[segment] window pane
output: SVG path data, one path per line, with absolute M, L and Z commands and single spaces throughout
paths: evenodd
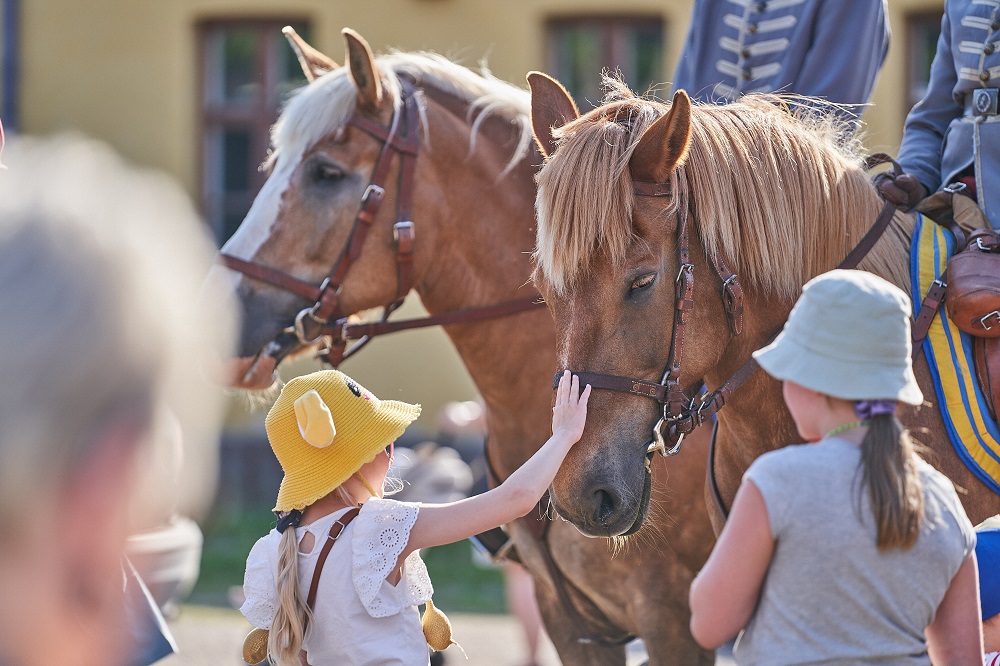
M 641 25 L 634 28 L 632 43 L 633 67 L 630 71 L 625 71 L 627 80 L 631 88 L 638 93 L 645 93 L 651 86 L 655 86 L 663 82 L 663 77 L 661 69 L 663 58 L 663 34 L 662 25 Z
M 629 86 L 638 93 L 644 93 L 651 87 L 662 82 L 662 62 L 664 49 L 663 20 L 654 17 L 646 18 L 583 17 L 579 19 L 562 19 L 550 23 L 548 34 L 550 60 L 549 69 L 567 88 L 579 105 L 598 104 L 602 96 L 600 87 L 601 71 L 619 72 Z
M 213 105 L 226 105 L 247 106 L 256 103 L 261 75 L 256 66 L 257 40 L 256 32 L 252 27 L 221 27 L 213 29 L 208 42 L 206 69 L 206 97 Z
M 602 30 L 597 24 L 591 23 L 562 24 L 553 30 L 553 42 L 555 66 L 552 68 L 556 76 L 566 87 L 578 104 L 584 105 L 588 101 L 596 105 L 601 97 L 600 82 L 601 70 L 606 59 Z
M 909 76 L 908 87 L 909 101 L 912 106 L 921 100 L 926 92 L 931 64 L 936 51 L 937 40 L 940 33 L 941 13 L 931 13 L 915 15 L 908 18 L 909 58 Z
M 253 163 L 250 153 L 251 139 L 249 131 L 229 129 L 225 131 L 222 138 L 223 144 L 223 157 L 224 189 L 226 193 L 237 192 L 245 192 L 250 186 L 250 179 L 249 170 Z

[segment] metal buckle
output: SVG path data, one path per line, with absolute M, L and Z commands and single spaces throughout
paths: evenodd
M 675 284 L 680 282 L 682 276 L 684 272 L 692 272 L 694 268 L 694 265 L 690 263 L 685 263 L 680 265 L 678 273 L 675 279 Z
M 1000 321 L 1000 310 L 994 310 L 981 318 L 979 321 L 985 330 L 991 330 L 992 326 L 987 325 L 986 320 L 992 317 L 996 319 L 998 324 Z
M 327 322 L 316 317 L 314 312 L 319 305 L 318 303 L 311 307 L 301 310 L 296 316 L 294 320 L 294 333 L 301 343 L 305 345 L 312 344 L 320 340 L 322 336 L 321 332 L 312 338 L 308 338 L 305 331 L 305 325 L 304 321 L 307 316 L 316 324 L 318 324 L 321 329 Z
M 984 246 L 982 237 L 981 236 L 976 239 L 976 245 L 979 250 L 984 252 L 991 253 L 997 249 L 995 245 L 988 246 Z
M 393 229 L 393 235 L 394 241 L 398 243 L 400 239 L 400 231 L 405 230 L 412 236 L 414 225 L 413 221 L 405 220 L 394 224 Z
M 362 197 L 361 202 L 362 206 L 366 204 L 368 200 L 373 193 L 376 193 L 380 200 L 384 195 L 385 191 L 384 188 L 376 184 L 373 183 L 368 185 L 365 192 Z
M 950 183 L 942 189 L 949 192 L 954 193 L 958 193 L 964 191 L 967 187 L 966 183 L 959 181 L 955 181 Z
M 994 88 L 980 88 L 972 90 L 972 110 L 975 115 L 982 116 L 995 116 L 998 112 L 998 90 Z

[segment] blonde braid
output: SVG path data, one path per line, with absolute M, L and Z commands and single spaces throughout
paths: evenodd
M 276 589 L 279 603 L 272 621 L 268 639 L 268 651 L 272 660 L 276 666 L 300 666 L 299 654 L 312 618 L 312 613 L 303 599 L 299 586 L 298 563 L 298 547 L 294 527 L 287 527 L 282 535 L 279 547 L 279 562 Z

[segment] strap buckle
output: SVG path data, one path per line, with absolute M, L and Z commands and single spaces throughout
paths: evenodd
M 328 322 L 321 319 L 316 316 L 316 311 L 321 303 L 317 303 L 311 307 L 303 309 L 295 316 L 293 328 L 295 335 L 303 345 L 308 345 L 319 341 L 322 336 L 322 327 Z M 311 337 L 307 330 L 307 326 L 315 326 L 317 331 L 315 335 Z
M 361 200 L 361 205 L 364 206 L 372 195 L 375 195 L 380 202 L 386 192 L 384 188 L 374 183 L 369 184 L 364 193 Z
M 995 319 L 994 325 L 1000 322 L 1000 310 L 995 310 L 980 318 L 979 322 L 985 330 L 992 330 L 993 326 L 987 324 L 987 320 L 991 318 Z

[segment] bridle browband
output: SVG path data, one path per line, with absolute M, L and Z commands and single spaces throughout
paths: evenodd
M 729 378 L 713 391 L 688 396 L 680 382 L 680 370 L 686 326 L 694 308 L 694 267 L 690 259 L 689 214 L 687 183 L 682 166 L 679 175 L 677 249 L 679 270 L 675 280 L 674 318 L 667 364 L 659 383 L 647 380 L 599 373 L 575 372 L 581 385 L 590 384 L 592 388 L 628 393 L 656 400 L 662 407 L 662 414 L 652 429 L 652 440 L 647 446 L 645 466 L 648 474 L 654 452 L 668 457 L 679 453 L 684 437 L 709 420 L 725 405 L 732 393 L 760 367 L 753 358 L 748 359 Z M 732 337 L 738 336 L 742 331 L 744 296 L 739 280 L 719 256 L 709 255 L 713 270 L 722 282 L 722 297 Z M 855 268 L 874 246 L 890 223 L 896 211 L 896 206 L 887 200 L 873 225 L 837 268 Z M 633 180 L 633 193 L 637 196 L 664 197 L 673 195 L 669 182 L 659 183 Z M 867 158 L 864 165 L 867 170 L 884 163 L 891 163 L 896 177 L 902 172 L 900 166 L 888 155 L 880 153 Z M 554 387 L 562 374 L 556 374 Z
M 401 330 L 501 317 L 545 306 L 538 295 L 482 306 L 452 311 L 417 319 L 392 322 L 387 321 L 390 314 L 400 307 L 413 285 L 413 252 L 415 233 L 412 212 L 415 167 L 419 149 L 419 119 L 417 90 L 412 82 L 400 77 L 400 104 L 387 128 L 355 111 L 346 123 L 381 142 L 382 146 L 374 165 L 346 244 L 327 276 L 318 286 L 274 268 L 220 253 L 220 261 L 229 268 L 313 302 L 296 315 L 293 323 L 278 334 L 265 347 L 263 352 L 278 357 L 294 346 L 314 344 L 329 335 L 329 345 L 318 353 L 321 359 L 335 367 L 358 351 L 373 337 Z M 339 297 L 341 287 L 350 267 L 358 258 L 383 201 L 387 177 L 394 155 L 399 161 L 396 221 L 392 229 L 396 247 L 397 289 L 394 300 L 384 306 L 381 321 L 370 323 L 352 323 L 340 308 Z M 351 340 L 360 340 L 348 350 L 347 343 Z

